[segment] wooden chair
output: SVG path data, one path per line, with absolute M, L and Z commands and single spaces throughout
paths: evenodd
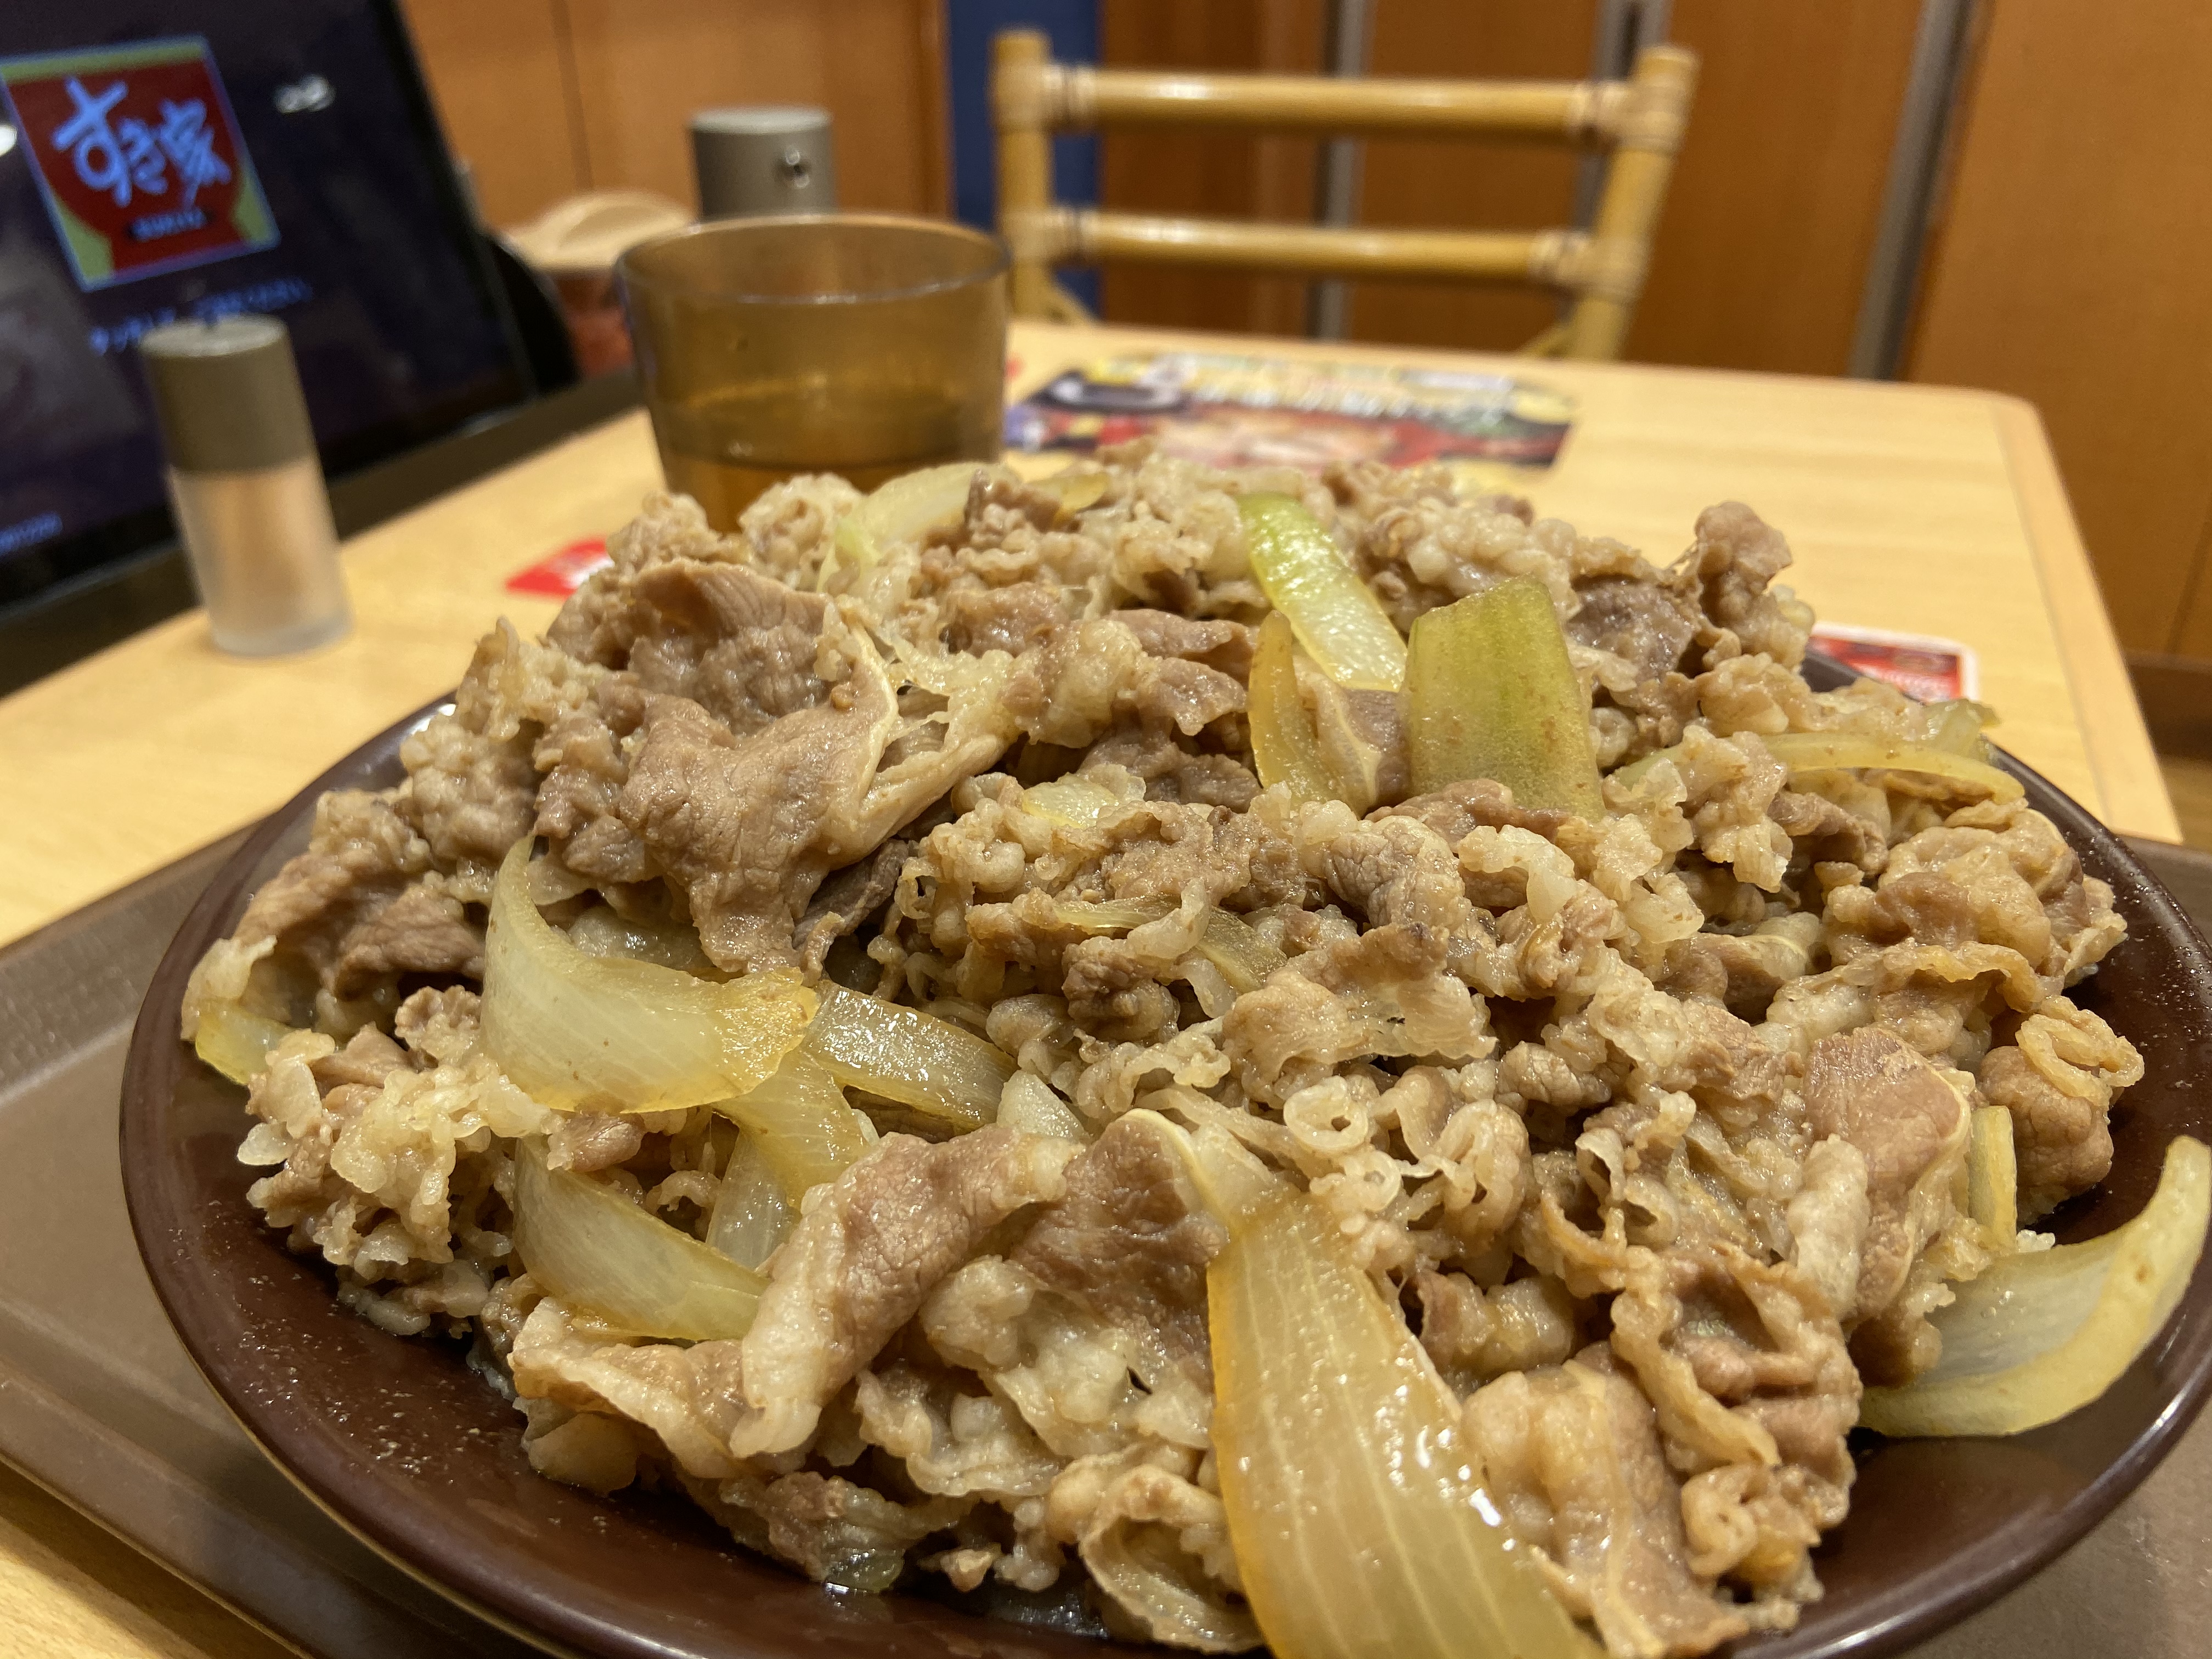
M 1698 58 L 1686 49 L 1656 46 L 1639 53 L 1630 80 L 1617 82 L 1460 82 L 1105 70 L 1052 62 L 1044 33 L 1010 30 L 995 39 L 993 98 L 997 132 L 1000 230 L 1012 251 L 1012 305 L 1018 317 L 1082 319 L 1083 308 L 1051 278 L 1053 264 L 1131 259 L 1352 278 L 1516 283 L 1549 287 L 1574 297 L 1565 319 L 1524 349 L 1579 359 L 1617 358 L 1645 276 L 1650 243 L 1694 91 Z M 1055 204 L 1052 194 L 1050 134 L 1104 126 L 1181 126 L 1329 135 L 1502 137 L 1607 149 L 1612 154 L 1592 229 L 1480 233 L 1285 225 L 1138 216 Z

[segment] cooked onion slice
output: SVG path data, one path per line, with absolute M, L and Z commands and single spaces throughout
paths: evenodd
M 1547 588 L 1531 578 L 1515 577 L 1421 616 L 1414 624 L 1406 672 L 1407 744 L 1413 790 L 1426 794 L 1458 781 L 1486 778 L 1507 786 L 1522 806 L 1562 808 L 1594 820 L 1604 817 L 1602 793 L 1589 735 L 1588 709 Z
M 1262 938 L 1243 917 L 1210 906 L 1205 912 L 1197 951 L 1218 969 L 1234 990 L 1241 994 L 1256 988 L 1287 960 L 1284 953 Z M 1177 908 L 1165 898 L 1134 900 L 1062 901 L 1053 905 L 1053 918 L 1060 924 L 1091 935 L 1126 932 L 1169 916 Z
M 954 1024 L 915 1010 L 872 999 L 825 981 L 821 987 L 820 1008 L 806 1034 L 807 1052 L 838 1081 L 948 1121 L 962 1130 L 980 1127 L 994 1121 L 1001 1091 L 1016 1063 L 997 1047 Z
M 861 571 L 873 566 L 884 550 L 897 543 L 916 539 L 931 529 L 957 523 L 963 515 L 971 483 L 982 465 L 968 460 L 932 467 L 891 479 L 859 502 L 837 526 L 830 555 L 824 560 L 817 576 L 817 591 L 826 588 L 834 570 L 842 561 Z
M 623 917 L 610 907 L 600 905 L 586 911 L 564 931 L 570 942 L 591 956 L 624 957 L 688 972 L 717 976 L 693 927 L 685 922 Z M 533 901 L 541 904 L 548 902 L 533 890 Z
M 1177 907 L 1164 897 L 1142 900 L 1063 901 L 1054 903 L 1051 914 L 1059 924 L 1092 935 L 1124 932 L 1168 916 Z
M 1243 917 L 1216 908 L 1209 913 L 1199 951 L 1218 969 L 1238 994 L 1255 989 L 1287 961 L 1284 953 L 1261 936 Z
M 2020 799 L 2025 791 L 2017 779 L 1988 762 L 1948 749 L 1862 735 L 1829 732 L 1788 732 L 1759 737 L 1771 756 L 1791 773 L 1844 769 L 1874 769 L 1933 775 L 1975 787 L 1998 803 Z M 1611 775 L 1620 783 L 1632 787 L 1660 761 L 1679 759 L 1679 749 L 1668 748 L 1644 757 Z
M 1261 625 L 1248 684 L 1248 720 L 1256 770 L 1263 786 L 1285 785 L 1298 800 L 1320 801 L 1333 799 L 1334 788 L 1322 757 L 1313 721 L 1300 700 L 1296 672 L 1292 628 L 1282 611 L 1271 611 Z
M 1308 653 L 1326 674 L 1343 685 L 1392 691 L 1403 684 L 1407 645 L 1374 593 L 1347 562 L 1333 538 L 1297 501 L 1283 495 L 1252 494 L 1238 498 L 1250 563 L 1270 602 L 1287 620 Z
M 1861 1405 L 1862 1425 L 1896 1437 L 2011 1434 L 2047 1424 L 2095 1400 L 2124 1373 L 2160 1331 L 2191 1276 L 2203 1244 L 2212 1202 L 2212 1154 L 2203 1143 L 2185 1135 L 2169 1145 L 2158 1189 L 2142 1212 L 2113 1231 L 2081 1243 L 2003 1256 L 1978 1279 L 1957 1286 L 1957 1301 L 1932 1317 L 1942 1338 L 1942 1357 L 1934 1368 L 1904 1388 L 1868 1389 Z
M 528 896 L 526 838 L 510 851 L 494 888 L 485 951 L 481 1028 L 487 1051 L 515 1084 L 541 1103 L 560 1109 L 625 1112 L 691 1107 L 745 1093 L 758 1085 L 800 1041 L 817 999 L 793 973 L 775 969 L 720 983 L 629 957 L 590 955 L 544 921 Z
M 1046 817 L 1091 830 L 1110 811 L 1125 802 L 1105 785 L 1079 776 L 1066 776 L 1029 785 L 1022 793 L 1022 805 Z
M 1985 1245 L 2001 1253 L 2018 1248 L 2017 1170 L 2013 1121 L 2009 1109 L 2001 1105 L 1976 1107 L 1972 1111 L 1968 1163 L 1969 1215 L 1984 1231 Z
M 758 1270 L 781 1243 L 797 1218 L 797 1209 L 763 1154 L 761 1138 L 747 1132 L 739 1136 L 721 1179 L 711 1212 L 706 1243 L 745 1267 Z
M 1983 761 L 1989 759 L 1989 746 L 1983 736 L 1984 728 L 1998 723 L 1996 711 L 1984 703 L 1960 698 L 1927 705 L 1924 711 L 1926 733 L 1923 741 L 1929 746 Z
M 1079 1115 L 1043 1080 L 1025 1072 L 1016 1072 L 1002 1093 L 997 1122 L 1032 1133 L 1087 1142 L 1091 1132 Z
M 250 1012 L 235 1001 L 220 1001 L 203 1005 L 193 1043 L 198 1058 L 234 1083 L 247 1084 L 264 1068 L 269 1053 L 294 1030 L 280 1021 Z
M 1103 469 L 1067 471 L 1046 478 L 1029 482 L 1030 489 L 1056 498 L 1057 505 L 1054 523 L 1054 527 L 1063 526 L 1080 513 L 1094 506 L 1104 497 L 1112 481 L 1112 475 Z
M 653 1217 L 610 1188 L 576 1173 L 549 1168 L 544 1141 L 532 1136 L 516 1142 L 514 1243 L 516 1254 L 532 1277 L 562 1301 L 623 1331 L 644 1336 L 693 1340 L 740 1337 L 750 1328 L 765 1279 L 755 1272 Z
M 1131 803 L 1130 799 L 1101 783 L 1076 774 L 1030 786 L 1023 791 L 1022 804 L 1025 809 L 1077 829 L 1094 829 Z
M 1947 749 L 1846 733 L 1793 732 L 1761 737 L 1770 753 L 1792 773 L 1832 769 L 1881 769 L 1936 775 L 1977 787 L 2000 803 L 2019 799 L 2024 792 L 2020 781 L 1986 762 Z
M 1420 1347 L 1308 1196 L 1288 1188 L 1224 1215 L 1231 1238 L 1207 1270 L 1216 1405 L 1212 1431 L 1232 1546 L 1243 1583 L 1271 1649 L 1283 1659 L 1453 1659 L 1489 1654 L 1532 1659 L 1599 1654 L 1501 1522 L 1462 1425 L 1459 1405 Z
M 866 1153 L 875 1137 L 866 1116 L 848 1104 L 834 1075 L 804 1050 L 787 1056 L 775 1072 L 746 1096 L 717 1103 L 717 1109 L 743 1127 L 744 1145 L 755 1147 L 765 1167 L 772 1172 L 784 1197 L 794 1206 L 811 1188 L 835 1180 L 842 1170 Z

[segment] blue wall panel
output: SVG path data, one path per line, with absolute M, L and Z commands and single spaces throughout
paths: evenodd
M 990 41 L 1000 31 L 1017 27 L 1041 28 L 1049 36 L 1055 59 L 1095 64 L 1099 53 L 1098 0 L 947 0 L 947 58 L 956 215 L 965 222 L 991 229 L 996 221 L 995 155 L 988 94 Z M 1059 201 L 1092 205 L 1097 201 L 1098 140 L 1093 134 L 1058 138 L 1054 143 L 1054 193 Z M 1065 270 L 1060 281 L 1095 311 L 1098 304 L 1098 281 L 1096 270 Z

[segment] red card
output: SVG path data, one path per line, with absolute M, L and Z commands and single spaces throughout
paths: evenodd
M 0 79 L 56 228 L 81 288 L 86 290 L 274 246 L 279 234 L 256 178 L 206 41 L 196 35 L 0 60 Z
M 572 595 L 592 574 L 610 562 L 604 538 L 595 537 L 578 540 L 511 576 L 504 585 L 508 591 L 565 599 Z
M 1859 674 L 1888 682 L 1923 702 L 1975 697 L 1978 692 L 1978 662 L 1972 648 L 1951 640 L 1824 622 L 1816 625 L 1810 642 L 1813 648 L 1832 657 Z

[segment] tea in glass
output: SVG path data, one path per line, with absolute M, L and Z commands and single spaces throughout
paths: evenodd
M 835 472 L 865 491 L 907 471 L 955 460 L 995 460 L 1000 449 L 1006 316 L 1005 248 L 994 239 L 949 222 L 855 216 L 742 219 L 703 225 L 630 249 L 618 270 L 657 443 L 670 488 L 695 496 L 717 529 L 733 530 L 742 509 L 772 484 L 804 472 Z

